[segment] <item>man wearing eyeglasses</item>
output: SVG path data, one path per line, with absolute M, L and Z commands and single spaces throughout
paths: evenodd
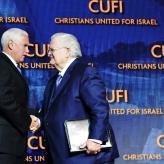
M 24 61 L 25 56 L 29 53 L 28 47 L 29 43 L 29 38 L 27 32 L 21 29 L 15 28 L 11 28 L 4 32 L 2 36 L 1 41 L 3 51 L 0 55 L 0 164 L 24 164 L 25 160 L 27 141 L 27 133 L 29 129 L 34 130 L 38 127 L 37 118 L 31 114 L 31 118 L 28 112 L 27 106 L 28 94 L 28 87 L 26 82 L 21 73 L 21 71 L 17 64 Z
M 80 46 L 75 36 L 65 33 L 55 33 L 51 38 L 48 54 L 50 58 L 50 63 L 56 68 L 53 77 L 49 81 L 45 90 L 43 110 L 44 114 L 44 124 L 46 136 L 48 155 L 48 164 L 108 164 L 114 164 L 114 159 L 118 157 L 118 152 L 117 147 L 112 129 L 108 121 L 108 108 L 108 104 L 105 98 L 105 87 L 97 72 L 94 67 L 84 63 L 81 57 L 82 57 Z M 79 147 L 83 148 L 87 148 L 85 152 L 76 153 L 74 154 L 69 152 L 68 140 L 67 139 L 64 127 L 64 122 L 67 120 L 72 120 L 83 119 L 88 117 L 90 120 L 89 134 L 88 138 L 84 144 Z M 107 151 L 101 150 L 101 144 L 107 141 L 107 131 L 110 131 L 111 136 L 112 148 L 105 150 Z

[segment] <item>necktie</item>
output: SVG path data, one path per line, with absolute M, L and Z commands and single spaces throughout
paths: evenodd
M 18 71 L 22 74 L 22 71 L 21 70 L 18 66 L 16 67 Z
M 57 88 L 60 83 L 62 79 L 62 77 L 59 73 L 58 76 L 56 80 L 56 86 Z

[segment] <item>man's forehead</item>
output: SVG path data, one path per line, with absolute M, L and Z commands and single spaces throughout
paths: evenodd
M 20 39 L 25 41 L 29 41 L 29 37 L 26 35 L 22 35 L 20 38 Z

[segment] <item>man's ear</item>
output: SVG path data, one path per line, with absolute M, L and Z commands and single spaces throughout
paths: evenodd
M 67 58 L 70 58 L 71 56 L 71 51 L 68 47 L 67 49 Z
M 8 47 L 11 51 L 13 48 L 14 44 L 12 40 L 9 40 L 8 45 Z

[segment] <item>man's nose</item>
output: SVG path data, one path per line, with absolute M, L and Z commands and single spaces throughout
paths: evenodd
M 30 48 L 26 47 L 26 53 L 29 53 L 29 49 Z

